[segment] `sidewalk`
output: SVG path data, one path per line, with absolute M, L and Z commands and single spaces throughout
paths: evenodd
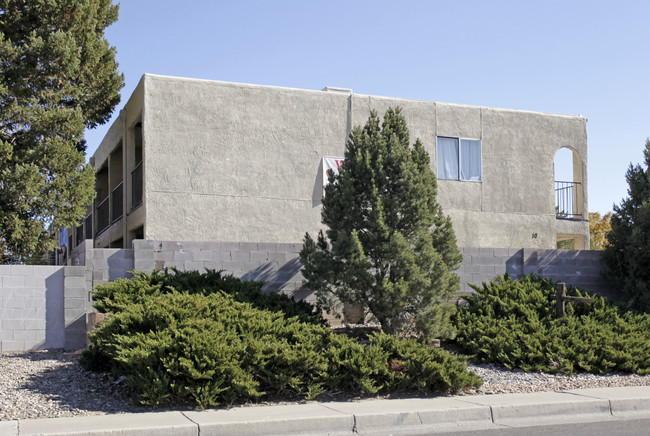
M 369 400 L 350 402 L 314 402 L 305 404 L 232 408 L 228 410 L 209 410 L 198 412 L 170 412 L 92 416 L 12 421 L 0 421 L 0 436 L 33 435 L 76 435 L 101 436 L 118 434 L 122 436 L 175 435 L 201 436 L 214 435 L 326 435 L 389 433 L 396 430 L 402 433 L 410 429 L 414 432 L 493 428 L 498 425 L 525 426 L 530 423 L 542 424 L 597 421 L 619 417 L 650 418 L 650 386 L 635 387 L 582 389 L 559 392 L 541 392 L 526 394 L 472 395 L 425 399 Z

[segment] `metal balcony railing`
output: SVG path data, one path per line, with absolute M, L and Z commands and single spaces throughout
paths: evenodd
M 96 231 L 96 235 L 100 234 L 103 231 L 110 225 L 109 212 L 109 197 L 106 197 L 100 202 L 96 206 L 96 215 L 97 219 L 96 223 L 97 227 Z
M 583 214 L 578 205 L 579 203 L 579 194 L 581 194 L 581 182 L 575 182 L 555 181 L 555 195 L 556 217 L 570 219 L 582 218 Z
M 134 209 L 141 204 L 142 200 L 143 177 L 142 166 L 142 160 L 135 168 L 131 173 L 132 180 L 131 202 L 132 206 L 131 209 Z
M 93 239 L 92 225 L 92 221 L 93 215 L 91 212 L 86 218 L 84 223 L 85 229 L 85 239 Z
M 123 214 L 123 181 L 112 190 L 111 195 L 111 206 L 112 204 L 111 222 L 113 223 L 120 219 Z
M 80 245 L 84 240 L 85 233 L 84 230 L 84 223 L 82 222 L 76 229 L 76 238 L 75 243 L 76 241 L 76 246 Z

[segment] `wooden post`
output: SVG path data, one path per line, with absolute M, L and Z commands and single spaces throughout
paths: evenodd
M 556 289 L 556 313 L 558 318 L 565 316 L 565 301 L 571 301 L 590 304 L 594 301 L 591 298 L 583 297 L 566 296 L 566 284 L 562 282 L 558 282 Z

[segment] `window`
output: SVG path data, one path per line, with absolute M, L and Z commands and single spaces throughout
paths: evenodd
M 436 151 L 437 167 L 437 177 L 441 179 L 445 179 L 469 181 L 482 181 L 481 163 L 482 157 L 481 140 L 446 137 L 437 137 L 437 147 Z

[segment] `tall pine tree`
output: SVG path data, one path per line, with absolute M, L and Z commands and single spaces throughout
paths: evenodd
M 621 291 L 627 299 L 630 307 L 650 313 L 650 139 L 646 141 L 644 153 L 645 161 L 645 169 L 640 165 L 630 165 L 626 174 L 626 179 L 628 183 L 628 197 L 623 200 L 620 205 L 614 205 L 614 211 L 611 220 L 611 230 L 607 236 L 608 244 L 603 255 L 604 265 L 603 273 L 613 287 Z
M 315 291 L 320 303 L 331 311 L 337 303 L 361 304 L 376 317 L 385 332 L 394 333 L 413 328 L 426 337 L 450 337 L 455 334 L 448 320 L 454 309 L 450 300 L 459 287 L 459 278 L 453 273 L 463 259 L 457 248 L 455 235 L 450 218 L 444 214 L 436 199 L 437 193 L 436 177 L 430 168 L 430 158 L 419 139 L 411 148 L 407 125 L 400 108 L 386 111 L 382 124 L 374 110 L 364 128 L 356 127 L 351 134 L 345 150 L 345 158 L 338 175 L 331 175 L 323 197 L 322 222 L 327 226 L 326 237 L 321 230 L 316 241 L 307 233 L 300 256 L 307 287 Z
M 109 0 L 0 0 L 0 156 L 0 262 L 7 259 L 28 260 L 53 247 L 54 240 L 47 228 L 58 229 L 75 225 L 83 218 L 87 207 L 94 197 L 94 170 L 85 164 L 83 130 L 106 122 L 120 98 L 119 91 L 123 85 L 123 76 L 117 72 L 115 51 L 104 38 L 104 29 L 118 19 L 118 8 Z

